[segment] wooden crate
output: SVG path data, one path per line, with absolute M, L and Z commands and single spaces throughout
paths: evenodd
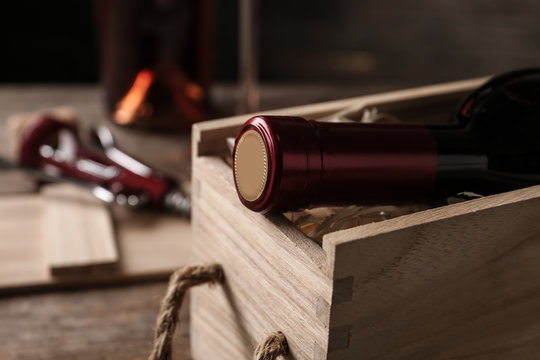
M 193 133 L 193 215 L 194 263 L 221 263 L 225 269 L 226 283 L 221 287 L 200 287 L 193 290 L 191 296 L 191 346 L 194 359 L 249 359 L 256 344 L 273 331 L 280 330 L 287 336 L 292 359 L 451 359 L 538 358 L 540 354 L 540 186 L 533 187 L 424 211 L 325 235 L 321 245 L 307 237 L 282 215 L 262 215 L 246 209 L 238 199 L 234 187 L 232 170 L 222 157 L 227 151 L 225 138 L 234 135 L 249 115 L 195 125 Z M 267 112 L 271 114 L 298 115 L 316 119 L 353 104 L 362 104 L 386 109 L 405 108 L 421 112 L 436 106 L 447 106 L 450 114 L 464 94 L 482 83 L 484 78 L 454 83 Z

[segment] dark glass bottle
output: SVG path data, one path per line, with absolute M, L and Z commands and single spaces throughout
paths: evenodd
M 484 194 L 500 192 L 540 183 L 540 69 L 526 69 L 505 74 L 494 78 L 475 91 L 464 101 L 456 115 L 456 123 L 454 128 L 429 126 L 437 144 L 438 164 L 436 190 L 445 192 L 469 190 Z
M 248 120 L 240 130 L 233 153 L 235 182 L 240 199 L 247 207 L 257 211 L 286 211 L 318 205 L 389 203 L 450 195 L 463 191 L 488 194 L 540 183 L 540 69 L 519 71 L 495 77 L 470 95 L 459 109 L 454 124 L 450 126 L 428 126 L 408 124 L 321 123 L 297 117 L 260 116 Z
M 116 124 L 147 130 L 188 132 L 192 123 L 205 119 L 208 111 L 208 93 L 211 76 L 210 72 L 213 0 L 100 0 L 97 7 L 102 43 L 102 70 L 107 109 Z

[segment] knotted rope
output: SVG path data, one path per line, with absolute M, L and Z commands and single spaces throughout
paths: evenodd
M 172 341 L 179 319 L 179 312 L 186 293 L 191 287 L 207 283 L 214 284 L 224 282 L 224 275 L 222 267 L 216 264 L 206 266 L 193 266 L 182 268 L 176 271 L 171 275 L 166 295 L 162 301 L 160 311 L 157 319 L 153 347 L 148 360 L 172 360 Z M 262 342 L 257 347 L 254 354 L 254 360 L 277 360 L 280 356 L 286 359 L 289 351 L 287 341 L 283 333 L 279 331 L 270 335 Z
M 156 325 L 153 347 L 148 360 L 170 360 L 172 357 L 172 341 L 176 327 L 178 323 L 178 314 L 187 290 L 191 287 L 206 283 L 223 283 L 224 279 L 223 268 L 219 265 L 216 264 L 207 266 L 193 266 L 182 268 L 174 272 L 170 278 L 169 285 L 165 296 L 162 302 Z
M 288 344 L 285 335 L 281 331 L 277 331 L 268 336 L 265 340 L 258 345 L 255 351 L 254 355 L 253 360 L 275 360 L 281 357 L 287 359 L 288 351 L 289 353 Z

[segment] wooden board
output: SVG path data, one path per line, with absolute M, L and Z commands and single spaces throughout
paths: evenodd
M 77 272 L 97 271 L 101 268 L 105 268 L 117 263 L 119 259 L 115 239 L 111 215 L 109 210 L 105 204 L 94 196 L 89 190 L 67 183 L 47 185 L 41 189 L 43 211 L 42 216 L 42 239 L 46 261 L 53 275 L 71 274 Z
M 119 258 L 118 264 L 104 271 L 94 272 L 89 271 L 83 274 L 56 276 L 50 273 L 43 251 L 42 221 L 43 211 L 41 195 L 36 194 L 0 196 L 0 292 L 87 285 L 101 283 L 113 283 L 134 281 L 145 279 L 166 278 L 171 272 L 188 263 L 190 254 L 191 229 L 188 221 L 182 218 L 160 214 L 131 212 L 115 209 L 115 227 Z

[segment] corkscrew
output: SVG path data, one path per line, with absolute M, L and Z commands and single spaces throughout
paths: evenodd
M 17 156 L 18 165 L 43 172 L 47 178 L 59 181 L 68 181 L 91 189 L 95 196 L 108 203 L 114 203 L 136 209 L 146 208 L 167 211 L 189 217 L 191 205 L 190 201 L 183 193 L 175 180 L 129 156 L 116 147 L 112 134 L 104 125 L 94 128 L 94 134 L 101 147 L 102 151 L 83 146 L 78 136 L 76 124 L 58 120 L 52 115 L 43 114 L 22 130 Z

